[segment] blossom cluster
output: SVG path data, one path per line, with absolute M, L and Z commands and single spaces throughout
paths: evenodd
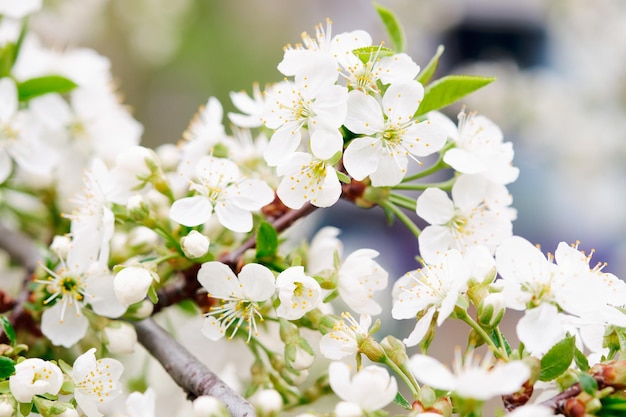
M 337 416 L 381 415 L 392 402 L 412 416 L 478 415 L 487 399 L 509 397 L 511 415 L 551 415 L 555 410 L 519 399 L 540 380 L 547 391 L 590 382 L 594 364 L 616 359 L 624 352 L 626 284 L 599 265 L 589 266 L 591 256 L 563 242 L 548 256 L 522 237 L 512 235 L 516 213 L 507 186 L 518 178 L 512 147 L 496 124 L 484 116 L 463 110 L 455 123 L 440 110 L 492 80 L 480 77 L 452 77 L 432 81 L 440 53 L 421 69 L 397 42 L 392 50 L 360 30 L 333 35 L 330 21 L 295 45 L 286 47 L 278 69 L 284 81 L 230 95 L 237 112 L 228 113 L 229 134 L 220 100 L 212 97 L 201 107 L 177 145 L 167 144 L 153 150 L 139 145 L 142 128 L 114 93 L 108 60 L 90 50 L 51 51 L 26 30 L 24 16 L 42 6 L 33 0 L 12 7 L 0 4 L 3 50 L 0 76 L 0 220 L 48 243 L 43 260 L 24 286 L 29 302 L 21 308 L 39 326 L 49 353 L 60 347 L 80 354 L 72 365 L 28 356 L 17 348 L 16 337 L 28 337 L 28 330 L 6 320 L 5 331 L 11 344 L 2 356 L 10 366 L 0 415 L 51 415 L 99 417 L 103 415 L 155 416 L 155 391 L 123 395 L 122 360 L 136 349 L 137 335 L 131 323 L 153 316 L 175 321 L 177 311 L 191 314 L 206 351 L 229 343 L 230 363 L 241 369 L 241 357 L 252 358 L 250 370 L 232 383 L 267 417 L 294 410 L 315 415 L 327 413 L 311 404 L 324 394 L 334 393 L 337 400 L 331 411 Z M 338 228 L 323 227 L 309 240 L 281 233 L 315 209 L 334 206 L 341 198 L 367 208 L 378 206 L 391 218 L 403 222 L 415 237 L 414 250 L 423 267 L 391 278 L 376 250 L 364 246 L 345 255 Z M 468 326 L 469 340 L 465 355 L 457 354 L 453 373 L 427 352 L 438 327 L 454 318 Z M 410 334 L 375 337 L 388 303 L 392 320 L 414 320 Z M 192 407 L 195 416 L 224 415 L 223 406 L 201 395 Z M 523 312 L 516 325 L 517 347 L 499 326 L 508 308 Z M 484 344 L 490 353 L 478 361 L 473 351 Z M 96 360 L 94 346 L 104 346 L 104 355 L 117 355 Z M 598 400 L 609 393 L 595 387 L 589 395 Z M 401 28 L 392 22 L 388 30 L 397 36 Z M 418 217 L 428 224 L 422 230 L 417 224 Z M 407 401 L 401 383 L 413 397 Z

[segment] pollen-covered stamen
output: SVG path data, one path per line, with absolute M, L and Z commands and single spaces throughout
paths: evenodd
M 249 342 L 253 334 L 257 337 L 258 331 L 256 323 L 256 317 L 263 322 L 263 317 L 260 312 L 258 303 L 239 299 L 221 299 L 221 306 L 215 306 L 211 307 L 208 316 L 213 316 L 221 322 L 225 329 L 229 329 L 234 325 L 233 329 L 230 332 L 229 339 L 233 338 L 244 323 L 245 325 L 244 329 L 248 332 L 247 342 Z
M 98 402 L 102 403 L 106 401 L 115 387 L 115 382 L 112 378 L 109 365 L 103 364 L 101 360 L 97 360 L 95 369 L 94 369 L 87 373 L 84 379 L 75 384 L 77 388 L 83 391 L 88 395 L 95 396 Z
M 64 322 L 63 321 L 67 306 L 74 307 L 77 316 L 81 316 L 81 307 L 82 303 L 88 295 L 84 285 L 84 277 L 80 275 L 76 275 L 71 273 L 62 260 L 62 267 L 55 272 L 43 265 L 40 266 L 50 275 L 46 279 L 42 280 L 36 279 L 35 283 L 46 285 L 48 290 L 51 294 L 42 302 L 45 306 L 56 300 L 62 303 L 60 322 Z

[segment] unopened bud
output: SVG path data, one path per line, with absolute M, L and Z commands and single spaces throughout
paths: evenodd
M 380 343 L 390 360 L 396 364 L 396 365 L 401 366 L 408 361 L 408 357 L 406 351 L 406 346 L 403 342 L 396 338 L 388 334 Z
M 618 390 L 626 389 L 626 360 L 620 360 L 618 361 L 613 361 L 595 364 L 591 369 L 590 372 L 596 379 L 601 379 L 606 386 L 610 386 Z
M 181 238 L 180 243 L 183 251 L 188 258 L 192 259 L 199 258 L 203 256 L 208 252 L 209 248 L 210 242 L 209 238 L 195 230 L 192 230 L 189 234 Z
M 220 400 L 212 396 L 200 396 L 194 400 L 192 404 L 193 416 L 196 417 L 228 417 L 229 415 L 228 411 Z
M 111 353 L 124 354 L 133 353 L 137 342 L 137 335 L 134 327 L 130 324 L 118 321 L 110 323 L 104 330 L 107 348 Z
M 60 258 L 65 259 L 67 258 L 67 255 L 71 246 L 71 240 L 68 236 L 62 235 L 55 235 L 50 246 L 50 249 L 57 254 Z
M 148 300 L 142 300 L 142 302 L 134 304 L 126 311 L 125 317 L 131 318 L 137 320 L 141 320 L 151 316 L 154 310 L 154 305 Z
M 251 400 L 257 411 L 259 417 L 271 417 L 278 416 L 282 410 L 283 406 L 283 401 L 281 395 L 275 389 L 264 389 L 257 391 Z
M 499 293 L 491 293 L 482 300 L 477 308 L 477 318 L 482 327 L 489 329 L 495 328 L 500 322 L 506 310 L 506 303 L 503 294 Z
M 115 276 L 113 281 L 114 291 L 119 302 L 126 307 L 143 300 L 147 295 L 149 289 L 153 281 L 152 273 L 146 269 L 141 267 L 127 267 L 118 272 Z
M 337 403 L 334 410 L 336 417 L 360 417 L 364 415 L 362 409 L 356 404 L 349 402 L 342 401 Z
M 15 412 L 16 403 L 14 399 L 9 395 L 5 394 L 5 395 L 0 396 L 0 417 L 12 417 Z
M 371 361 L 376 362 L 383 362 L 386 357 L 385 351 L 383 347 L 371 337 L 367 337 L 360 343 L 359 347 L 359 351 L 367 356 Z
M 314 361 L 315 356 L 312 350 L 306 341 L 303 338 L 302 341 L 307 345 L 303 346 L 300 344 L 289 344 L 285 345 L 285 357 L 289 365 L 295 370 L 300 371 L 305 370 L 311 367 Z

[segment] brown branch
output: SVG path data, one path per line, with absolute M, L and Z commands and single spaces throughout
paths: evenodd
M 201 266 L 196 264 L 182 273 L 183 279 L 175 281 L 158 291 L 158 301 L 154 306 L 153 314 L 168 306 L 172 305 L 187 299 L 191 299 L 195 298 L 197 292 L 201 287 L 196 278 L 198 269 Z M 276 202 L 271 205 L 271 213 L 268 209 L 267 215 L 274 218 L 272 225 L 279 233 L 285 230 L 298 220 L 312 213 L 317 207 L 307 203 L 298 210 L 291 210 Z M 250 249 L 256 247 L 256 236 L 252 236 L 235 250 L 224 254 L 218 258 L 219 261 L 230 266 L 233 270 L 237 271 L 241 266 L 239 264 L 245 252 Z
M 252 417 L 256 416 L 255 410 L 250 404 L 199 361 L 188 351 L 171 337 L 167 332 L 152 320 L 149 318 L 134 324 L 139 341 L 150 353 L 154 358 L 158 360 L 174 381 L 186 391 L 190 399 L 203 395 L 211 395 L 222 401 L 233 417 Z
M 0 248 L 6 251 L 9 255 L 11 259 L 26 268 L 28 274 L 33 273 L 37 267 L 41 257 L 41 255 L 29 237 L 21 232 L 7 228 L 5 225 L 0 224 Z

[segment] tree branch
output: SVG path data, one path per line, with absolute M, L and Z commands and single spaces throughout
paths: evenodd
M 233 390 L 181 345 L 177 342 L 162 328 L 149 318 L 142 321 L 134 323 L 139 341 L 150 353 L 154 358 L 158 360 L 174 381 L 186 391 L 190 399 L 203 395 L 210 395 L 220 399 L 233 417 L 252 417 L 256 416 L 255 410 L 249 403 Z

